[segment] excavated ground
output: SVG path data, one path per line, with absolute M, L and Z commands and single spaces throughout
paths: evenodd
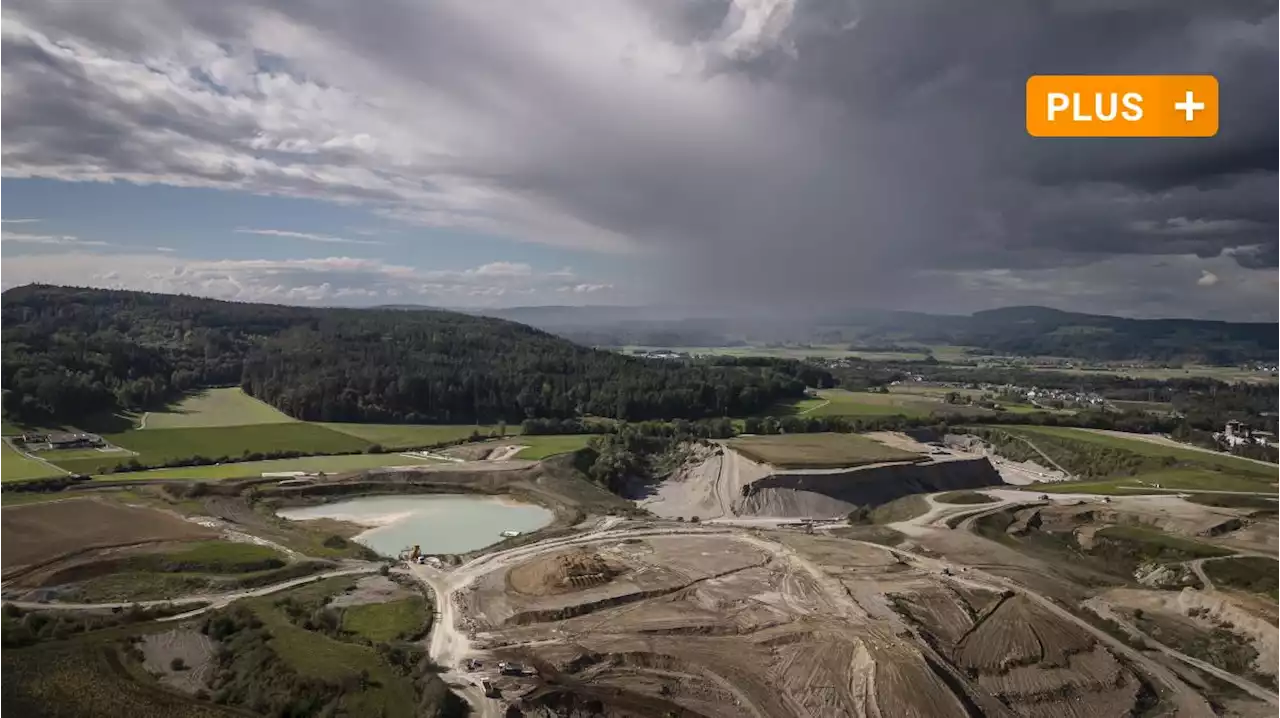
M 537 557 L 481 577 L 459 597 L 475 649 L 533 667 L 538 677 L 495 679 L 504 701 L 529 715 L 656 715 L 818 717 L 842 715 L 884 718 L 891 716 L 1126 716 L 1150 709 L 1159 700 L 1146 678 L 1087 631 L 1011 591 L 986 589 L 878 547 L 839 538 L 780 531 L 743 535 L 666 536 L 607 541 Z M 571 578 L 590 575 L 576 586 Z

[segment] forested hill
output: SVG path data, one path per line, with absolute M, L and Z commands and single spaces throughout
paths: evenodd
M 671 308 L 613 307 L 524 307 L 487 311 L 489 316 L 521 321 L 582 343 L 599 346 L 728 346 L 770 343 L 805 344 L 848 344 L 855 348 L 943 344 L 969 347 L 979 354 L 1072 357 L 1097 361 L 1141 360 L 1175 363 L 1235 364 L 1256 361 L 1275 361 L 1277 354 L 1277 324 L 1177 319 L 1136 319 L 1069 312 L 1035 306 L 1005 308 L 978 312 L 970 316 L 868 310 L 830 313 L 823 316 L 793 319 L 751 317 L 705 317 Z
M 744 415 L 762 410 L 782 399 L 802 395 L 806 383 L 830 384 L 830 375 L 795 362 L 771 360 L 718 360 L 714 363 L 645 360 L 586 348 L 519 323 L 452 312 L 292 307 L 226 302 L 185 296 L 31 285 L 3 293 L 3 406 L 7 417 L 32 421 L 69 420 L 106 410 L 150 408 L 194 388 L 234 384 L 294 417 L 309 420 L 445 423 L 591 415 L 633 419 Z

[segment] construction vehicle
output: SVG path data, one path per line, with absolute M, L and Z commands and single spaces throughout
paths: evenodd
M 500 695 L 496 688 L 488 678 L 482 679 L 480 684 L 485 696 L 491 698 L 496 698 Z

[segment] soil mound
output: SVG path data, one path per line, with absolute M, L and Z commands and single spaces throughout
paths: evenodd
M 510 570 L 508 574 L 508 585 L 514 592 L 534 596 L 544 596 L 571 592 L 605 584 L 623 572 L 611 565 L 597 553 L 583 550 L 573 550 L 527 562 Z
M 751 516 L 837 518 L 845 516 L 858 506 L 883 504 L 909 494 L 972 489 L 1003 485 L 1003 481 L 986 457 L 925 463 L 880 465 L 842 471 L 809 473 L 798 471 L 775 473 L 743 486 L 741 498 L 734 504 L 735 514 Z

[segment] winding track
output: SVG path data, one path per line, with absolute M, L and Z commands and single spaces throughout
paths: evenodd
M 777 543 L 730 528 L 716 528 L 624 529 L 597 530 L 585 535 L 558 538 L 481 556 L 447 573 L 421 564 L 412 566 L 413 572 L 435 593 L 441 619 L 433 624 L 429 645 L 431 658 L 447 669 L 447 675 L 458 677 L 456 666 L 474 653 L 470 643 L 457 625 L 459 614 L 453 601 L 453 594 L 484 574 L 505 568 L 541 554 L 572 546 L 648 536 L 685 536 L 723 534 L 765 549 L 814 576 L 828 599 L 846 615 L 865 615 L 863 608 L 818 566 Z M 1171 671 L 1048 598 L 1010 580 L 970 568 L 964 578 L 952 576 L 946 580 L 990 591 L 1011 591 L 1023 595 L 1063 620 L 1076 626 L 1165 686 L 1180 709 L 1179 715 L 1209 718 L 1215 714 L 1205 699 L 1176 677 Z M 949 562 L 902 549 L 864 541 L 854 542 L 890 553 L 934 574 L 941 574 Z M 1258 696 L 1273 695 L 1255 685 L 1250 693 Z M 480 697 L 479 704 L 486 711 L 493 702 Z
M 5 600 L 4 604 L 26 609 L 45 610 L 99 611 L 137 606 L 144 608 L 172 605 L 186 605 L 206 602 L 210 605 L 158 620 L 167 621 L 181 620 L 199 615 L 208 611 L 224 607 L 237 600 L 267 595 L 298 586 L 328 578 L 376 572 L 382 564 L 368 563 L 346 568 L 323 572 L 262 587 L 218 594 L 198 594 L 174 599 L 126 602 L 82 603 L 14 601 Z

